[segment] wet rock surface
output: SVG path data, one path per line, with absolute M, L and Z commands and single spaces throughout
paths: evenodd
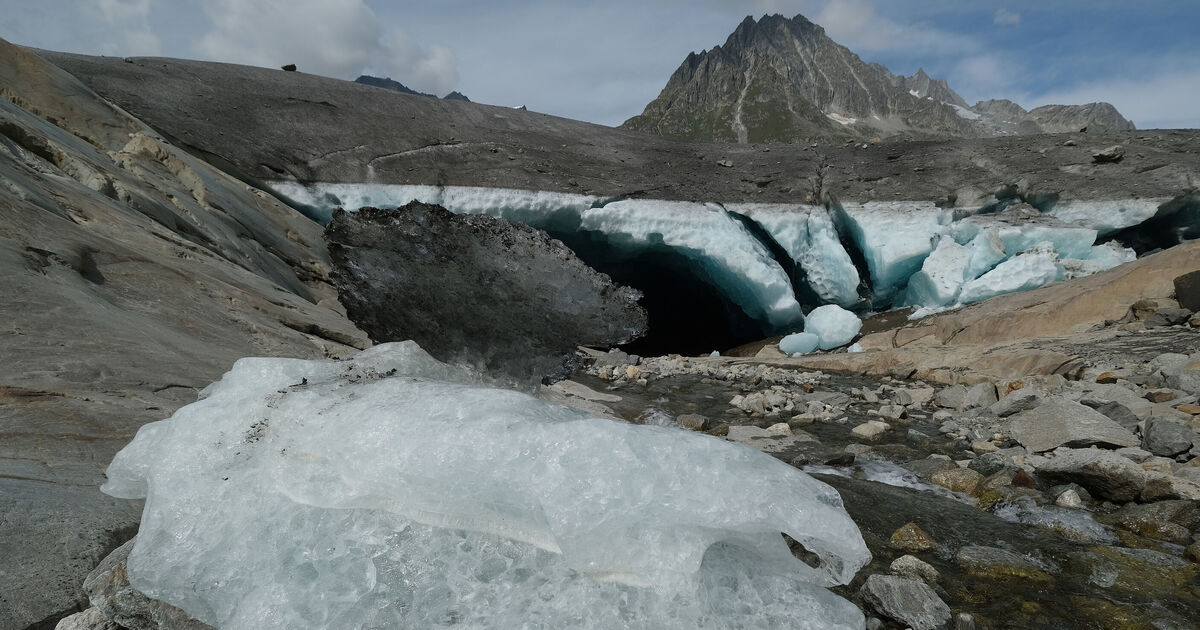
M 522 383 L 535 383 L 550 373 L 562 374 L 577 345 L 614 346 L 634 340 L 646 331 L 646 314 L 638 304 L 641 293 L 619 285 L 583 264 L 568 248 L 539 230 L 484 215 L 455 215 L 441 207 L 415 202 L 394 210 L 364 208 L 354 213 L 338 212 L 325 231 L 334 266 L 333 280 L 350 318 L 376 342 L 413 340 L 442 361 L 461 362 Z

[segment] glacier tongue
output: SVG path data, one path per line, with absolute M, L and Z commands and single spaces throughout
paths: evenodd
M 847 583 L 870 556 L 834 490 L 768 455 L 711 437 L 665 428 L 618 424 L 513 392 L 478 386 L 470 375 L 436 361 L 411 342 L 378 345 L 345 362 L 247 358 L 168 420 L 146 425 L 110 465 L 104 490 L 117 497 L 147 498 L 141 528 L 129 562 L 129 580 L 137 588 L 218 627 L 268 628 L 429 627 L 862 628 L 864 620 L 857 608 L 822 587 Z M 794 559 L 779 532 L 785 532 L 821 558 L 819 569 Z

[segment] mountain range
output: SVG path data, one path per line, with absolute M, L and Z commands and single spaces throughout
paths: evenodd
M 1077 131 L 1086 128 L 1109 131 L 1132 131 L 1135 126 L 1108 103 L 1077 105 L 1045 105 L 1028 112 L 1010 100 L 981 101 L 972 107 L 943 80 L 934 80 L 921 69 L 911 76 L 896 76 L 881 64 L 864 62 L 856 53 L 830 39 L 822 27 L 799 15 L 789 19 L 779 15 L 767 15 L 756 21 L 748 16 L 722 45 L 699 53 L 690 53 L 655 100 L 648 104 L 643 113 L 626 121 L 621 127 L 685 139 L 742 143 L 885 138 L 908 139 L 969 138 Z
M 401 83 L 390 78 L 385 78 L 368 75 L 360 75 L 354 82 L 390 90 L 404 94 L 434 98 L 438 98 L 436 95 L 417 91 L 410 88 Z M 456 100 L 470 102 L 470 99 L 460 92 L 453 91 L 441 98 L 452 100 Z

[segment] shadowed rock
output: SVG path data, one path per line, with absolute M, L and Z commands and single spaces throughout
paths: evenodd
M 469 363 L 499 377 L 527 382 L 561 369 L 578 345 L 613 346 L 636 339 L 647 331 L 646 312 L 637 304 L 641 292 L 615 284 L 606 276 L 587 267 L 564 245 L 541 231 L 486 215 L 454 215 L 441 206 L 413 202 L 394 211 L 366 207 L 354 214 L 338 210 L 325 232 L 335 267 L 333 278 L 349 316 L 377 342 L 413 339 L 440 360 Z

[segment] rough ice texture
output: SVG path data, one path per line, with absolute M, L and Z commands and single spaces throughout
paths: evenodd
M 979 277 L 1007 258 L 1007 254 L 1003 242 L 993 230 L 984 230 L 975 235 L 966 245 L 971 251 L 971 257 L 965 273 L 966 281 Z
M 718 205 L 671 201 L 643 200 L 622 200 L 589 210 L 583 216 L 581 230 L 603 233 L 611 246 L 632 250 L 668 247 L 689 258 L 710 281 L 752 318 L 767 322 L 777 328 L 789 328 L 803 320 L 801 308 L 795 297 L 789 276 L 761 243 L 750 234 L 746 227 Z
M 842 245 L 830 214 L 824 207 L 807 205 L 765 204 L 725 204 L 729 210 L 748 216 L 765 229 L 802 269 L 811 288 L 824 301 L 849 307 L 858 301 L 859 274 L 850 256 Z
M 847 583 L 870 556 L 834 489 L 767 455 L 714 438 L 666 428 L 619 424 L 511 391 L 482 387 L 467 374 L 435 360 L 411 342 L 377 345 L 344 362 L 246 358 L 168 420 L 145 425 L 110 465 L 104 491 L 122 498 L 146 498 L 145 512 L 127 568 L 132 586 L 216 627 L 263 628 L 437 627 L 652 628 L 734 627 L 861 628 L 865 620 L 855 607 L 822 587 Z M 784 531 L 822 559 L 814 569 L 793 557 L 780 533 Z
M 1162 204 L 1171 200 L 1167 198 L 1152 198 L 1147 199 L 1105 200 L 1081 201 L 1075 200 L 1056 203 L 1047 214 L 1065 223 L 1082 226 L 1096 230 L 1100 236 L 1106 236 L 1142 223 L 1154 216 Z
M 932 252 L 936 235 L 945 231 L 952 218 L 952 212 L 937 207 L 931 202 L 869 202 L 862 204 L 846 204 L 840 207 L 838 216 L 866 258 L 876 296 L 879 301 L 886 303 L 906 286 L 909 278 L 920 269 L 925 258 Z
M 1062 258 L 1086 258 L 1097 237 L 1096 229 L 1066 223 L 1053 216 L 1044 214 L 1027 204 L 1018 204 L 998 213 L 972 216 L 952 224 L 952 232 L 958 242 L 965 243 L 973 239 L 982 231 L 993 231 L 1002 242 L 1008 257 L 1025 251 L 1040 243 L 1050 242 Z
M 818 347 L 820 339 L 817 335 L 810 332 L 800 332 L 787 335 L 782 338 L 779 344 L 780 351 L 789 355 L 804 354 L 810 353 Z
M 614 284 L 608 277 L 583 264 L 566 246 L 538 230 L 489 216 L 455 215 L 438 206 L 415 202 L 394 211 L 365 208 L 356 213 L 338 212 L 325 231 L 334 268 L 332 279 L 350 318 L 376 342 L 414 339 L 442 360 L 468 363 L 511 382 L 534 386 L 545 375 L 558 372 L 580 344 L 607 347 L 634 340 L 648 329 L 639 291 Z
M 1051 243 L 1042 243 L 1000 264 L 986 274 L 965 284 L 960 293 L 959 300 L 963 305 L 987 299 L 999 295 L 1036 288 L 1064 278 L 1064 270 Z
M 907 304 L 926 306 L 941 306 L 954 303 L 964 282 L 974 278 L 967 275 L 972 259 L 973 251 L 968 247 L 960 245 L 950 238 L 944 237 L 938 243 L 937 247 L 924 261 L 921 269 L 909 279 L 906 297 Z
M 851 342 L 858 333 L 862 326 L 862 321 L 853 313 L 835 305 L 824 305 L 815 309 L 808 314 L 805 321 L 805 331 L 816 335 L 819 339 L 818 346 L 824 350 L 836 348 Z
M 1066 279 L 1085 276 L 1109 269 L 1136 259 L 1136 254 L 1133 249 L 1124 247 L 1113 240 L 1105 244 L 1093 246 L 1087 259 L 1062 259 Z

